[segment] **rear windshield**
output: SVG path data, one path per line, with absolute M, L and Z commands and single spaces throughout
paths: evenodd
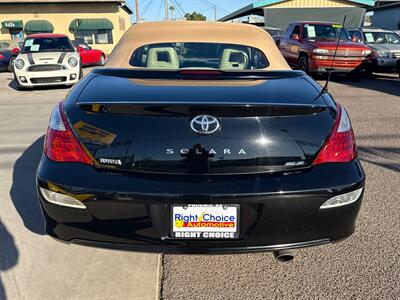
M 27 38 L 24 43 L 22 53 L 39 52 L 74 52 L 74 49 L 70 41 L 67 37 L 58 37 L 50 38 L 42 37 L 40 38 Z
M 261 69 L 267 68 L 269 64 L 267 59 L 261 51 L 255 48 L 247 46 L 239 45 L 216 43 L 199 43 L 176 42 L 172 43 L 153 44 L 140 47 L 133 54 L 130 60 L 130 66 L 153 69 L 170 69 L 174 70 L 185 69 L 200 69 L 223 70 L 234 70 L 238 71 L 242 70 Z

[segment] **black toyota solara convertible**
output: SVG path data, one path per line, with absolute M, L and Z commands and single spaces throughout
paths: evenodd
M 187 22 L 149 23 L 133 26 L 117 45 L 104 68 L 95 69 L 76 84 L 66 98 L 54 107 L 45 140 L 44 153 L 37 171 L 37 189 L 46 222 L 46 233 L 60 240 L 94 246 L 155 252 L 222 253 L 257 251 L 276 251 L 317 245 L 342 240 L 353 233 L 363 194 L 365 176 L 357 156 L 354 134 L 347 112 L 313 80 L 302 72 L 290 70 L 271 38 L 261 29 L 247 25 Z

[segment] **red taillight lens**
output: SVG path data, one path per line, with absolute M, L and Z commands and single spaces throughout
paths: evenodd
M 313 163 L 313 165 L 316 165 L 324 163 L 341 162 L 348 162 L 353 160 L 357 156 L 356 145 L 353 131 L 351 125 L 349 117 L 345 109 L 338 105 L 337 106 L 337 115 L 334 126 L 332 132 L 330 136 L 321 149 Z
M 5 57 L 4 56 L 0 54 L 0 59 L 4 59 Z
M 82 146 L 80 145 L 69 126 L 63 111 L 63 102 L 55 106 L 52 113 L 49 126 L 47 131 L 44 148 L 44 151 L 47 157 L 52 160 L 62 162 L 79 162 L 92 165 L 93 161 L 92 160 Z

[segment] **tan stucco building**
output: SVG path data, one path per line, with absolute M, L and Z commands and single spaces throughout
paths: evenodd
M 102 50 L 106 53 L 110 53 L 115 45 L 130 26 L 131 22 L 130 16 L 133 12 L 123 0 L 26 0 L 10 1 L 12 0 L 0 0 L 0 39 L 9 39 L 22 40 L 29 33 L 50 32 L 67 34 L 71 39 L 84 40 L 93 47 Z
M 288 24 L 295 21 L 327 21 L 341 23 L 345 14 L 347 16 L 345 25 L 351 27 L 357 27 L 361 26 L 364 20 L 365 13 L 367 8 L 372 8 L 375 4 L 375 0 L 258 0 L 220 19 L 220 21 L 226 21 L 237 20 L 246 16 L 256 15 L 264 17 L 264 25 L 270 27 L 277 27 L 285 30 Z

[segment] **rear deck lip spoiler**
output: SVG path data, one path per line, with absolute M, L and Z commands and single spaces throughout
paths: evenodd
M 165 115 L 188 116 L 207 114 L 211 114 L 223 117 L 245 117 L 268 116 L 281 116 L 312 115 L 320 113 L 328 109 L 327 105 L 282 103 L 246 103 L 242 102 L 238 103 L 226 102 L 183 102 L 169 101 L 155 102 L 149 101 L 145 102 L 135 101 L 130 102 L 110 101 L 105 102 L 98 101 L 94 102 L 78 102 L 74 105 L 89 113 L 95 113 L 139 115 Z M 182 107 L 178 111 L 172 112 L 165 108 Z M 134 109 L 135 105 L 138 108 Z
M 184 105 L 217 106 L 233 106 L 256 107 L 301 107 L 308 108 L 323 109 L 327 108 L 327 105 L 315 104 L 307 104 L 285 103 L 273 103 L 251 102 L 223 102 L 211 101 L 199 102 L 185 101 L 187 102 L 179 101 L 103 101 L 78 101 L 74 104 L 78 106 L 85 105 L 97 105 L 95 104 L 104 105 L 115 105 L 113 104 L 124 105 Z
M 209 70 L 204 71 L 203 75 L 199 69 L 196 74 L 185 73 L 186 69 L 178 70 L 165 70 L 128 68 L 94 68 L 91 72 L 98 75 L 109 76 L 133 79 L 158 79 L 203 80 L 209 81 L 210 80 L 252 80 L 294 78 L 307 75 L 303 71 L 295 70 L 273 70 L 269 71 L 265 70 L 228 71 L 216 70 L 218 74 L 210 75 Z M 191 69 L 192 72 L 198 70 Z

